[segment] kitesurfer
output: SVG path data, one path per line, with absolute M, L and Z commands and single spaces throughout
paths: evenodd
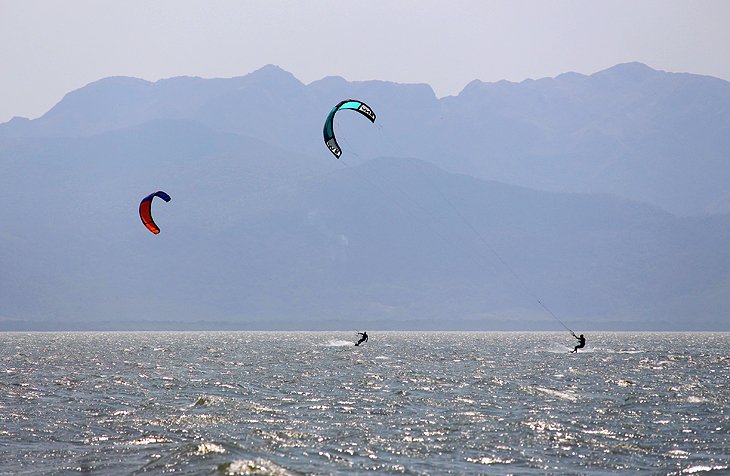
M 368 339 L 368 337 L 367 332 L 357 332 L 357 334 L 361 336 L 359 340 L 355 344 L 355 346 L 359 346 L 362 343 L 367 341 Z
M 575 337 L 578 341 L 578 343 L 575 347 L 573 351 L 570 351 L 570 353 L 577 353 L 577 350 L 585 347 L 586 340 L 583 334 L 579 335 L 581 336 L 576 336 L 573 332 L 572 334 L 574 338 Z

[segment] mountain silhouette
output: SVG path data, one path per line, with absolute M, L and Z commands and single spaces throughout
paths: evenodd
M 599 329 L 729 329 L 725 311 L 730 307 L 730 227 L 727 156 L 730 89 L 727 82 L 697 75 L 666 73 L 632 62 L 587 76 L 573 73 L 522 83 L 472 81 L 459 95 L 438 99 L 428 85 L 325 78 L 307 85 L 272 64 L 245 76 L 230 79 L 174 78 L 153 82 L 123 77 L 105 78 L 71 93 L 41 118 L 30 120 L 17 118 L 0 126 L 0 218 L 0 329 L 264 328 L 269 329 L 562 329 L 536 302 L 541 300 L 572 326 Z M 374 125 L 355 114 L 338 114 L 337 133 L 344 150 L 342 161 L 334 159 L 322 142 L 322 122 L 333 105 L 347 96 L 365 100 L 379 115 Z M 162 233 L 153 237 L 136 216 L 139 199 L 157 190 L 166 190 L 173 200 L 152 209 Z

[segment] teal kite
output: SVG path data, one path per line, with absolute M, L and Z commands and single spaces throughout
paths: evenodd
M 338 159 L 342 153 L 342 151 L 337 142 L 335 136 L 333 126 L 334 117 L 337 112 L 344 109 L 349 109 L 357 111 L 366 117 L 372 122 L 375 122 L 376 116 L 370 107 L 361 101 L 353 99 L 347 99 L 337 104 L 329 113 L 324 124 L 323 134 L 325 143 L 329 149 Z

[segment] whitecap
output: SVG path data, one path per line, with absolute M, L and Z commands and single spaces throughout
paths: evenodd
M 270 461 L 259 458 L 255 460 L 238 460 L 218 466 L 226 475 L 263 475 L 284 476 L 288 476 L 292 474 L 287 470 Z
M 138 439 L 128 442 L 128 444 L 135 445 L 140 445 L 140 446 L 144 445 L 164 443 L 170 443 L 170 440 L 161 436 L 148 436 L 146 437 L 138 438 Z
M 685 474 L 692 474 L 711 471 L 718 471 L 725 470 L 729 468 L 728 466 L 709 466 L 699 465 L 697 466 L 689 467 L 682 471 Z
M 510 464 L 515 461 L 512 459 L 493 458 L 484 456 L 479 458 L 466 458 L 466 461 L 473 463 L 485 465 L 503 464 L 505 465 Z
M 350 341 L 342 340 L 329 340 L 325 345 L 325 346 L 332 347 L 354 346 L 354 343 Z
M 221 454 L 226 452 L 225 448 L 217 444 L 213 443 L 203 443 L 198 445 L 195 454 L 198 455 L 203 455 L 213 453 L 217 453 Z
M 668 452 L 668 456 L 672 458 L 679 459 L 686 459 L 689 455 L 689 453 L 685 451 L 677 449 L 675 449 Z
M 575 402 L 580 398 L 573 393 L 565 391 L 561 391 L 540 387 L 534 386 L 533 389 L 544 394 L 563 399 Z
M 583 433 L 587 434 L 596 435 L 600 435 L 609 437 L 613 437 L 617 435 L 613 432 L 607 429 L 598 429 L 596 430 L 583 430 Z
M 538 348 L 534 350 L 537 352 L 543 352 L 561 354 L 568 353 L 572 348 L 567 347 L 561 344 L 551 344 L 549 347 Z
M 632 381 L 624 379 L 612 380 L 614 379 L 610 379 L 605 382 L 616 385 L 620 387 L 630 387 L 636 385 Z

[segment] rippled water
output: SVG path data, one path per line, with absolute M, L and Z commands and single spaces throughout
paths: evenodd
M 461 474 L 601 474 L 640 470 L 649 474 L 730 473 L 730 357 L 730 334 L 590 333 L 585 353 L 567 354 L 575 339 L 564 333 L 370 333 L 370 343 L 354 348 L 347 333 L 0 333 L 0 474 L 53 474 L 92 472 L 99 474 L 348 474 L 352 473 Z

